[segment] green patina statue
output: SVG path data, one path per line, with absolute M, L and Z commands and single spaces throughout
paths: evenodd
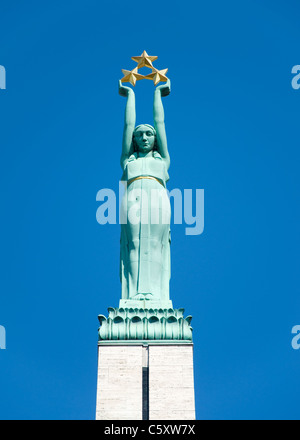
M 122 299 L 159 301 L 162 305 L 169 302 L 170 259 L 170 205 L 165 183 L 169 180 L 168 172 L 170 161 L 168 150 L 164 119 L 164 111 L 161 97 L 170 94 L 170 80 L 166 84 L 156 87 L 154 95 L 154 127 L 147 124 L 136 126 L 135 95 L 132 89 L 119 83 L 119 91 L 120 95 L 127 97 L 121 159 L 121 165 L 123 172 L 122 181 L 127 181 L 127 187 L 122 204 L 122 216 L 125 221 L 121 226 L 121 242 L 120 271 L 122 286 Z M 138 212 L 138 216 L 130 216 L 131 211 Z M 157 216 L 152 214 L 156 212 Z
M 107 318 L 103 315 L 98 316 L 100 324 L 99 333 L 99 341 L 103 343 L 141 340 L 165 340 L 184 343 L 192 340 L 191 316 L 183 317 L 184 309 L 174 309 L 169 294 L 170 270 L 170 228 L 171 210 L 166 185 L 169 178 L 168 172 L 170 161 L 167 145 L 162 98 L 170 94 L 170 80 L 166 78 L 166 84 L 156 87 L 154 94 L 154 127 L 148 124 L 136 125 L 135 95 L 132 88 L 126 87 L 119 80 L 119 94 L 127 98 L 121 160 L 121 165 L 123 172 L 122 180 L 126 187 L 121 206 L 121 229 L 120 274 L 122 292 L 119 308 L 109 308 Z M 137 72 L 131 71 L 129 76 L 134 85 Z

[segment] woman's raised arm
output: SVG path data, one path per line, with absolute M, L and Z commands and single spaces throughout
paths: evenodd
M 119 83 L 119 94 L 122 96 L 127 97 L 127 101 L 126 105 L 124 126 L 122 147 L 121 162 L 121 166 L 124 171 L 126 162 L 130 155 L 133 154 L 133 150 L 132 139 L 136 121 L 135 99 L 135 95 L 133 90 L 129 87 L 123 86 L 120 80 Z
M 170 164 L 170 157 L 168 152 L 166 135 L 164 117 L 164 111 L 162 101 L 162 96 L 167 96 L 170 92 L 170 80 L 168 79 L 167 83 L 156 88 L 154 94 L 154 109 L 153 107 L 154 115 L 154 126 L 156 130 L 156 135 L 157 141 L 158 151 L 163 159 L 165 160 L 167 169 L 169 168 Z

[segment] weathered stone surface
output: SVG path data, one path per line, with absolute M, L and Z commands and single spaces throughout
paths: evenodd
M 98 370 L 97 393 L 96 416 L 97 420 L 142 420 L 142 360 L 142 346 L 99 346 L 98 351 Z
M 195 420 L 194 380 L 193 373 L 193 346 L 190 344 L 185 346 L 149 345 L 149 416 L 151 420 Z
M 142 343 L 138 345 L 115 345 L 99 345 L 97 399 L 96 420 L 141 420 L 143 416 L 143 379 L 142 371 L 145 366 L 149 369 L 149 398 L 148 403 L 150 420 L 195 420 L 194 382 L 193 371 L 193 345 L 189 343 L 182 345 L 174 345 L 149 343 L 147 347 Z

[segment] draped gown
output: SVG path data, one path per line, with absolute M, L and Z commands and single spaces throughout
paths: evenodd
M 169 300 L 170 262 L 170 221 L 171 213 L 169 199 L 165 185 L 169 178 L 165 163 L 156 150 L 152 157 L 138 157 L 137 153 L 132 154 L 125 165 L 122 181 L 127 181 L 127 187 L 121 203 L 121 215 L 123 219 L 121 227 L 120 275 L 122 286 L 122 299 L 140 299 Z

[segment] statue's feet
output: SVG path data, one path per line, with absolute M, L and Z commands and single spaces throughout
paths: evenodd
M 143 294 L 137 294 L 132 298 L 135 300 L 144 300 L 145 299 Z
M 144 293 L 146 294 L 138 293 L 140 294 L 136 294 L 133 298 L 135 300 L 151 300 L 153 297 L 151 293 Z

